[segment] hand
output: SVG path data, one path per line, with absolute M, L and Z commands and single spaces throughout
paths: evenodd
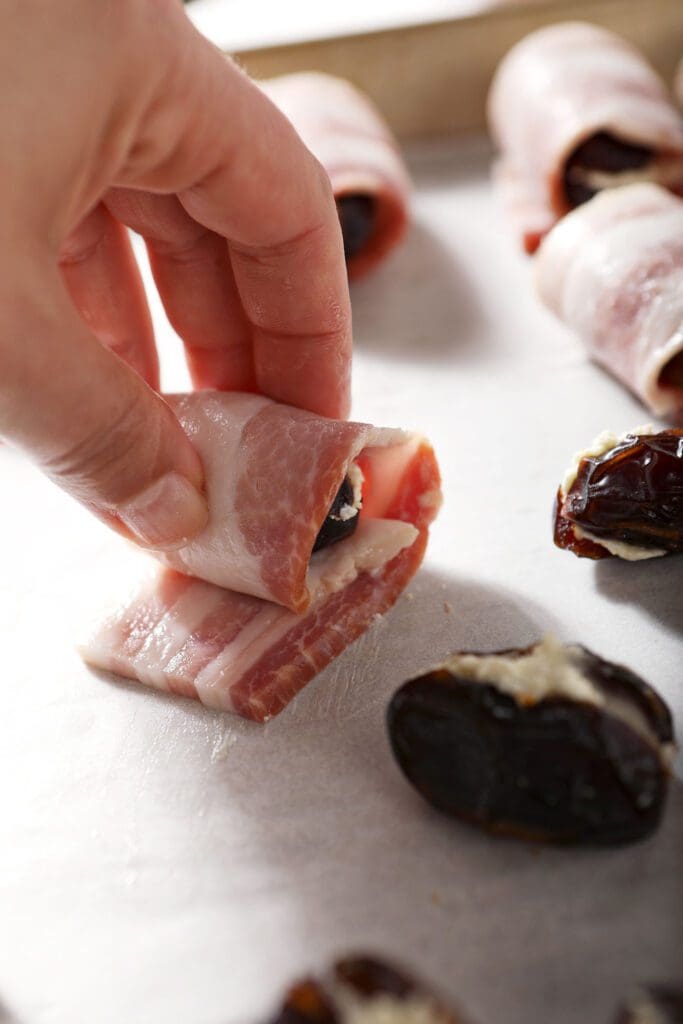
M 207 517 L 200 460 L 170 410 L 158 395 L 158 363 L 149 313 L 125 225 L 144 236 L 156 284 L 170 320 L 182 339 L 195 386 L 259 391 L 276 399 L 332 416 L 346 416 L 349 404 L 350 312 L 340 230 L 328 179 L 287 121 L 238 68 L 194 30 L 177 0 L 22 0 L 18 3 L 0 1 L 0 132 L 3 140 L 0 175 L 0 433 L 27 452 L 54 481 L 112 525 L 149 547 L 173 547 L 202 528 Z

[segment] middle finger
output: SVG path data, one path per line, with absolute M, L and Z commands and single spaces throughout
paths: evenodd
M 225 239 L 195 222 L 181 205 L 175 196 L 154 194 L 130 189 L 112 189 L 104 201 L 116 217 L 143 237 L 148 250 L 152 272 L 168 318 L 184 344 L 192 381 L 196 387 L 211 387 L 223 390 L 251 391 L 255 389 L 251 329 L 243 310 L 233 276 L 228 247 Z
M 159 368 L 152 323 L 139 270 L 126 230 L 100 203 L 80 223 L 64 242 L 60 250 L 59 265 L 62 276 L 73 301 L 86 323 L 99 340 L 133 368 L 156 391 L 159 386 Z

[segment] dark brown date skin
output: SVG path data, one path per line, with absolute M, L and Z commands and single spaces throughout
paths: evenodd
M 589 457 L 581 461 L 576 478 L 566 495 L 558 494 L 555 513 L 554 539 L 557 546 L 569 549 L 581 557 L 610 557 L 608 550 L 589 540 L 576 538 L 573 527 L 577 525 L 597 538 L 620 541 L 633 546 L 663 550 L 672 553 L 683 552 L 683 430 L 667 430 L 653 435 L 629 435 L 619 445 L 598 457 Z
M 564 184 L 566 199 L 571 209 L 579 206 L 593 198 L 597 191 L 586 184 L 581 175 L 581 170 L 595 170 L 615 174 L 622 172 L 642 169 L 653 160 L 654 154 L 652 149 L 620 140 L 607 132 L 599 132 L 589 138 L 576 148 L 565 165 Z
M 376 202 L 372 196 L 365 194 L 348 194 L 337 199 L 336 203 L 342 231 L 345 258 L 347 263 L 360 253 L 367 244 L 375 230 L 377 213 Z
M 390 995 L 403 999 L 417 992 L 417 983 L 397 968 L 373 957 L 360 955 L 347 957 L 337 961 L 334 967 L 334 974 L 337 980 L 360 996 L 371 997 L 382 995 Z
M 428 1004 L 433 1024 L 464 1024 L 463 1018 L 435 997 L 424 985 L 408 975 L 404 970 L 372 956 L 364 955 L 350 955 L 336 961 L 322 980 L 307 979 L 293 986 L 288 993 L 279 1014 L 271 1020 L 269 1024 L 345 1024 L 349 1020 L 348 997 L 352 996 L 357 1014 L 359 1006 L 370 1005 L 379 997 L 394 1000 L 398 1011 L 404 1001 L 415 997 Z M 388 1008 L 384 1002 L 383 1013 Z
M 271 1024 L 339 1024 L 339 1019 L 329 999 L 316 980 L 305 980 L 294 985 L 289 991 L 278 1014 L 272 1020 Z
M 658 383 L 661 387 L 676 390 L 683 389 L 683 351 L 674 356 L 663 368 L 660 374 Z
M 582 671 L 606 696 L 618 697 L 642 716 L 656 739 L 650 739 L 602 707 L 557 696 L 523 704 L 491 683 L 467 680 L 441 668 L 405 683 L 392 698 L 387 717 L 391 748 L 406 777 L 428 802 L 446 814 L 474 823 L 494 833 L 547 842 L 611 846 L 643 839 L 657 828 L 664 807 L 669 773 L 661 748 L 672 741 L 672 721 L 667 707 L 652 688 L 633 673 L 582 649 Z M 520 658 L 529 651 L 499 652 Z
M 347 504 L 352 506 L 354 502 L 354 489 L 349 478 L 345 477 L 335 498 L 329 512 L 318 533 L 312 551 L 315 552 L 345 539 L 353 534 L 357 528 L 360 515 L 360 512 L 348 519 L 344 520 L 339 517 L 340 509 Z
M 614 1024 L 669 1024 L 683 1024 L 683 987 L 670 985 L 649 985 L 638 989 L 633 995 L 619 1010 L 614 1020 Z

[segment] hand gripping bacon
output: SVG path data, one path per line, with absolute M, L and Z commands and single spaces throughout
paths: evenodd
M 164 558 L 168 565 L 107 619 L 81 651 L 87 663 L 166 691 L 198 699 L 207 706 L 264 721 L 281 711 L 297 692 L 393 604 L 422 561 L 429 527 L 440 505 L 439 474 L 433 451 L 424 439 L 398 431 L 329 420 L 251 395 L 199 392 L 169 399 L 204 461 L 211 520 L 198 539 Z M 353 533 L 311 553 L 330 511 L 358 520 Z M 336 498 L 348 477 L 362 490 L 362 504 L 338 506 Z M 176 572 L 178 568 L 215 581 L 207 582 Z
M 632 46 L 607 30 L 592 25 L 574 22 L 549 26 L 529 35 L 507 54 L 496 73 L 489 97 L 488 113 L 491 132 L 502 156 L 495 172 L 504 203 L 528 253 L 533 253 L 552 226 L 572 209 L 591 199 L 598 191 L 638 181 L 652 181 L 683 193 L 683 116 L 678 112 L 658 75 Z
M 630 186 L 600 195 L 565 218 L 546 238 L 537 257 L 536 278 L 538 291 L 545 304 L 582 339 L 592 358 L 633 391 L 652 412 L 661 416 L 677 416 L 683 409 L 683 202 L 657 186 L 644 184 Z
M 261 83 L 261 87 L 291 121 L 306 144 L 323 166 L 330 178 L 340 217 L 349 276 L 356 279 L 377 264 L 402 239 L 408 220 L 408 202 L 411 185 L 407 170 L 390 130 L 371 101 L 347 81 L 320 73 L 300 73 L 280 77 Z

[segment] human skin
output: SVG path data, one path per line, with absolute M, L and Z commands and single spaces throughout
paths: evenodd
M 349 299 L 340 228 L 328 179 L 289 123 L 241 70 L 195 31 L 177 0 L 0 0 L 0 435 L 26 452 L 52 480 L 115 528 L 148 547 L 173 548 L 203 528 L 207 516 L 201 462 L 168 406 L 158 394 L 158 362 L 150 316 L 126 226 L 143 235 L 156 285 L 170 321 L 182 339 L 194 386 L 259 391 L 280 401 L 338 418 L 348 415 L 351 342 Z

